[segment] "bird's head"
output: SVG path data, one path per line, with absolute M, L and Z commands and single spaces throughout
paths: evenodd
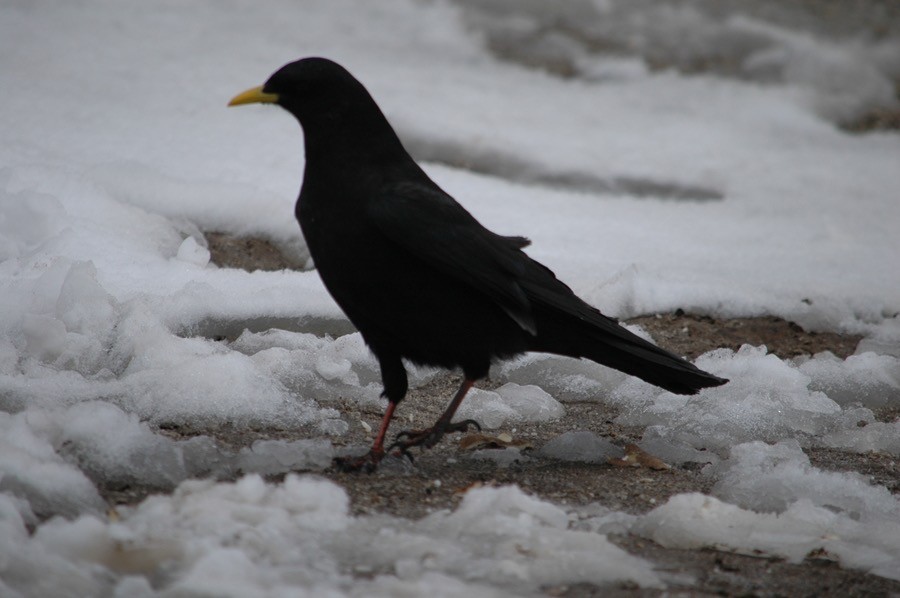
M 286 64 L 273 74 L 263 85 L 249 89 L 232 98 L 228 105 L 233 106 L 255 103 L 278 104 L 299 119 L 304 125 L 314 118 L 339 113 L 349 106 L 364 104 L 371 99 L 364 87 L 342 66 L 326 58 L 309 57 Z
M 277 104 L 292 114 L 300 123 L 304 131 L 306 159 L 335 159 L 337 155 L 340 160 L 412 162 L 392 128 L 372 97 L 361 83 L 342 66 L 326 58 L 312 57 L 291 62 L 279 69 L 263 85 L 241 92 L 229 102 L 229 106 L 257 103 Z

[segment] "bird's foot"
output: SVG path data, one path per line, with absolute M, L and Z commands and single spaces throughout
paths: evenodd
M 408 430 L 398 433 L 393 444 L 388 448 L 388 452 L 398 448 L 398 454 L 405 455 L 412 461 L 412 456 L 409 452 L 410 448 L 417 446 L 428 448 L 435 446 L 442 438 L 444 434 L 456 432 L 467 432 L 470 426 L 481 432 L 481 426 L 477 421 L 470 419 L 458 422 L 442 424 L 440 421 L 432 427 L 420 430 Z
M 363 455 L 355 457 L 335 457 L 332 462 L 332 467 L 338 471 L 346 473 L 362 471 L 368 473 L 374 473 L 385 454 L 384 450 L 377 451 L 373 449 Z

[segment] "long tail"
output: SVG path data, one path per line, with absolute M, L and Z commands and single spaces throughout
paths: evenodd
M 550 269 L 530 259 L 519 262 L 520 268 L 516 282 L 528 300 L 535 321 L 536 336 L 531 338 L 530 350 L 554 353 L 574 357 L 585 357 L 601 364 L 621 371 L 678 394 L 694 394 L 706 387 L 719 386 L 729 381 L 704 371 L 678 356 L 638 337 L 576 296 L 569 287 L 557 279 Z
M 582 303 L 584 310 L 576 317 L 570 313 L 562 313 L 554 309 L 539 309 L 536 314 L 538 336 L 534 340 L 533 350 L 589 359 L 601 364 L 640 378 L 645 381 L 677 394 L 695 394 L 703 388 L 719 386 L 729 381 L 699 369 L 688 361 L 637 336 L 591 307 Z
M 606 330 L 595 328 L 586 336 L 594 341 L 591 346 L 585 347 L 582 356 L 607 366 L 638 377 L 645 381 L 677 394 L 695 394 L 703 388 L 723 385 L 729 381 L 700 369 L 693 364 L 674 354 L 644 340 L 617 324 L 612 324 L 627 334 L 611 334 Z

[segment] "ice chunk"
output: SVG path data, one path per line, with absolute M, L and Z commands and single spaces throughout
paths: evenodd
M 187 480 L 170 496 L 152 496 L 134 508 L 122 508 L 116 521 L 87 515 L 72 521 L 57 519 L 44 524 L 30 537 L 7 496 L 0 496 L 0 571 L 4 582 L 15 591 L 30 595 L 37 589 L 53 595 L 74 587 L 94 596 L 133 588 L 143 593 L 151 580 L 156 591 L 176 594 L 188 592 L 253 593 L 262 587 L 275 594 L 342 595 L 352 571 L 354 591 L 360 595 L 379 595 L 381 589 L 412 595 L 423 589 L 454 588 L 483 595 L 527 595 L 549 585 L 580 583 L 603 585 L 630 581 L 646 588 L 663 586 L 649 562 L 626 553 L 596 532 L 569 529 L 570 515 L 552 504 L 527 495 L 515 487 L 471 489 L 455 511 L 440 511 L 418 521 L 381 515 L 350 517 L 347 493 L 331 481 L 289 474 L 281 484 L 267 484 L 254 474 L 229 484 Z
M 865 338 L 861 340 L 856 349 L 856 354 L 860 354 L 871 352 L 882 355 L 889 355 L 895 357 L 900 358 L 900 317 L 895 317 L 884 321 L 875 331 Z
M 326 404 L 349 399 L 374 408 L 383 408 L 385 402 L 381 398 L 380 372 L 376 361 L 364 343 L 359 333 L 345 335 L 336 339 L 319 337 L 312 334 L 272 330 L 261 333 L 244 332 L 230 347 L 247 355 L 263 370 L 269 373 L 291 391 L 303 397 L 314 397 L 317 402 Z
M 719 480 L 713 489 L 714 494 L 725 500 L 755 511 L 782 512 L 792 504 L 802 499 L 820 507 L 844 514 L 855 521 L 875 523 L 888 520 L 900 521 L 900 502 L 885 487 L 873 485 L 864 477 L 854 472 L 826 472 L 812 466 L 797 441 L 789 440 L 772 445 L 756 441 L 732 447 L 730 458 L 718 466 Z
M 109 335 L 116 323 L 114 300 L 97 281 L 97 269 L 92 262 L 75 262 L 71 267 L 62 285 L 56 306 L 57 317 L 65 324 L 68 331 L 104 338 Z
M 90 262 L 70 263 L 61 260 L 35 281 L 32 287 L 34 301 L 28 305 L 20 320 L 21 335 L 25 342 L 23 354 L 52 365 L 56 368 L 76 371 L 91 376 L 109 365 L 109 353 L 114 337 L 114 330 L 118 319 L 116 301 L 98 284 L 96 267 Z
M 353 550 L 344 557 L 354 562 L 370 562 L 378 569 L 402 561 L 410 563 L 409 573 L 421 574 L 424 570 L 437 570 L 458 577 L 496 584 L 518 594 L 527 593 L 528 589 L 562 583 L 590 583 L 605 585 L 620 580 L 629 580 L 645 587 L 657 587 L 660 581 L 648 563 L 617 548 L 601 535 L 568 529 L 569 516 L 556 506 L 527 495 L 515 486 L 469 490 L 455 512 L 439 511 L 414 524 L 395 520 L 380 529 L 386 542 L 376 546 L 358 542 L 346 544 Z M 372 529 L 380 522 L 365 522 L 365 529 Z M 440 537 L 444 540 L 436 546 L 429 538 Z
M 280 474 L 292 471 L 313 470 L 321 470 L 328 467 L 334 457 L 334 451 L 330 441 L 319 439 L 304 439 L 290 442 L 277 440 L 257 440 L 251 447 L 242 449 L 236 460 L 236 466 L 239 471 L 264 475 Z
M 794 363 L 766 354 L 765 349 L 744 346 L 736 354 L 726 350 L 714 351 L 698 359 L 698 365 L 732 379 L 728 385 L 690 397 L 663 392 L 635 379 L 628 380 L 615 391 L 613 400 L 624 408 L 619 423 L 648 425 L 643 442 L 653 444 L 647 449 L 658 454 L 667 454 L 670 461 L 717 462 L 709 450 L 725 455 L 730 445 L 756 439 L 775 441 L 785 438 L 799 438 L 805 443 L 862 451 L 881 450 L 896 454 L 900 446 L 892 434 L 892 424 L 875 423 L 871 410 L 850 406 L 862 402 L 874 406 L 894 404 L 899 387 L 896 357 L 868 353 L 840 360 L 827 353 Z
M 25 314 L 23 319 L 22 330 L 26 343 L 25 350 L 26 354 L 43 361 L 51 362 L 55 360 L 62 354 L 66 347 L 67 333 L 64 323 L 52 316 L 31 314 Z
M 621 511 L 615 511 L 599 503 L 590 503 L 590 504 L 575 508 L 572 513 L 577 518 L 573 526 L 576 529 L 605 534 L 627 534 L 638 517 Z
M 0 491 L 0 594 L 12 597 L 46 595 L 64 595 L 95 596 L 104 594 L 104 572 L 95 567 L 84 567 L 82 562 L 74 561 L 53 552 L 52 547 L 46 544 L 35 535 L 30 535 L 23 519 L 19 516 L 14 500 L 7 494 Z M 66 527 L 70 523 L 60 518 L 44 524 Z M 89 543 L 85 535 L 80 536 L 82 547 L 87 549 Z
M 126 410 L 135 412 L 155 423 L 183 424 L 188 422 L 193 426 L 227 421 L 240 426 L 269 422 L 288 427 L 315 422 L 324 417 L 335 417 L 335 411 L 321 409 L 312 399 L 292 394 L 278 378 L 269 375 L 270 365 L 256 355 L 249 357 L 220 343 L 205 339 L 177 337 L 158 324 L 154 316 L 135 310 L 121 326 L 131 345 L 130 350 L 133 356 L 119 382 L 124 395 L 119 402 Z M 287 369 L 289 361 L 280 358 L 276 364 Z
M 39 517 L 46 517 L 57 514 L 72 517 L 84 512 L 102 511 L 105 505 L 91 481 L 77 468 L 66 462 L 56 453 L 52 444 L 41 435 L 35 433 L 33 425 L 41 425 L 35 420 L 44 417 L 39 413 L 23 413 L 12 415 L 0 412 L 0 493 L 7 493 L 27 501 L 30 510 Z
M 507 421 L 516 417 L 515 411 L 509 406 L 505 404 L 497 393 L 474 388 L 469 391 L 465 400 L 457 411 L 453 421 L 462 421 L 468 419 L 475 419 L 483 429 L 496 429 Z
M 685 396 L 648 389 L 646 384 L 628 381 L 616 390 L 616 399 L 626 410 L 617 420 L 622 424 L 660 426 L 647 431 L 658 437 L 699 449 L 704 448 L 725 452 L 733 444 L 757 439 L 773 441 L 788 437 L 812 437 L 833 427 L 842 409 L 822 392 L 809 390 L 810 378 L 791 365 L 766 352 L 766 348 L 745 346 L 736 353 L 723 349 L 708 353 L 697 360 L 698 367 L 730 379 L 730 384 L 714 389 L 706 389 L 693 396 Z
M 537 386 L 523 386 L 513 383 L 508 383 L 494 391 L 472 390 L 457 412 L 454 422 L 472 418 L 483 427 L 489 429 L 495 429 L 509 422 L 523 421 L 534 422 L 545 422 L 564 416 L 565 408 L 546 392 Z
M 347 515 L 348 501 L 342 490 L 332 483 L 313 479 L 300 480 L 291 476 L 277 486 L 265 485 L 259 477 L 250 476 L 232 484 L 213 484 L 209 482 L 185 482 L 173 496 L 150 497 L 130 514 L 126 511 L 120 523 L 102 523 L 96 519 L 83 519 L 67 524 L 49 524 L 40 528 L 30 544 L 45 551 L 66 556 L 84 571 L 91 571 L 100 566 L 107 571 L 139 572 L 152 576 L 175 562 L 180 563 L 176 575 L 167 577 L 174 592 L 193 588 L 227 588 L 230 580 L 238 588 L 252 589 L 266 583 L 284 589 L 291 587 L 312 589 L 316 583 L 337 584 L 336 564 L 325 548 L 329 536 L 338 533 L 350 523 Z M 229 562 L 233 567 L 220 567 Z
M 326 417 L 317 422 L 316 428 L 321 434 L 332 436 L 340 436 L 346 434 L 349 430 L 349 423 L 338 417 Z
M 231 348 L 244 354 L 250 356 L 267 349 L 280 348 L 288 350 L 302 350 L 317 349 L 325 344 L 325 339 L 321 339 L 314 334 L 276 329 L 272 329 L 262 332 L 252 332 L 245 329 L 242 334 L 230 344 Z
M 545 390 L 561 401 L 601 401 L 626 378 L 626 375 L 588 360 L 581 360 L 552 355 L 531 353 L 496 366 L 496 378 L 523 385 L 535 385 Z
M 187 236 L 179 247 L 176 255 L 176 259 L 202 267 L 204 267 L 210 262 L 210 250 L 199 244 L 193 236 Z
M 682 440 L 669 436 L 663 426 L 652 426 L 646 430 L 639 445 L 641 449 L 670 464 L 694 463 L 713 464 L 720 462 L 720 457 L 712 451 L 694 448 L 691 444 Z
M 351 371 L 352 365 L 350 361 L 346 359 L 329 360 L 326 356 L 320 354 L 320 359 L 316 361 L 315 368 L 316 372 L 323 378 L 328 381 L 339 379 L 345 379 Z M 358 384 L 358 379 L 354 381 Z
M 507 383 L 495 390 L 505 403 L 514 409 L 521 420 L 532 422 L 545 422 L 557 419 L 565 415 L 565 408 L 548 393 L 538 386 L 532 385 L 521 385 L 513 383 Z
M 781 513 L 758 513 L 697 493 L 675 495 L 666 503 L 640 518 L 631 528 L 632 532 L 646 537 L 666 547 L 681 548 L 712 547 L 756 556 L 761 553 L 783 557 L 792 562 L 800 562 L 811 553 L 820 551 L 839 560 L 842 566 L 860 569 L 894 579 L 900 578 L 900 524 L 895 520 L 884 520 L 877 524 L 858 522 L 847 516 L 815 505 L 808 499 L 797 500 Z
M 888 355 L 880 355 L 870 352 L 850 356 L 843 361 L 829 353 L 821 353 L 799 365 L 799 370 L 811 379 L 810 389 L 825 392 L 829 398 L 844 406 L 858 403 L 873 409 L 891 405 L 900 405 L 900 358 Z
M 883 452 L 896 456 L 900 456 L 900 420 L 889 423 L 881 422 L 868 422 L 858 419 L 857 421 L 866 425 L 854 425 L 826 434 L 818 440 L 818 444 L 823 446 L 851 450 L 858 453 L 864 453 L 872 451 Z
M 611 458 L 621 457 L 624 453 L 622 448 L 603 438 L 589 431 L 575 431 L 564 433 L 549 440 L 537 453 L 541 456 L 566 461 L 574 461 L 592 463 L 605 463 Z
M 171 489 L 180 482 L 190 477 L 219 473 L 225 458 L 213 439 L 206 436 L 197 436 L 183 440 L 173 440 L 154 432 L 134 414 L 127 414 L 113 404 L 99 401 L 91 401 L 74 405 L 58 417 L 57 443 L 65 455 L 93 479 L 111 486 L 140 485 L 161 489 Z

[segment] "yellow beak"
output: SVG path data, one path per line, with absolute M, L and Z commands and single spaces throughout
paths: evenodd
M 263 86 L 259 86 L 247 90 L 237 95 L 229 101 L 228 106 L 234 106 L 255 103 L 276 103 L 280 97 L 276 94 L 263 92 Z

